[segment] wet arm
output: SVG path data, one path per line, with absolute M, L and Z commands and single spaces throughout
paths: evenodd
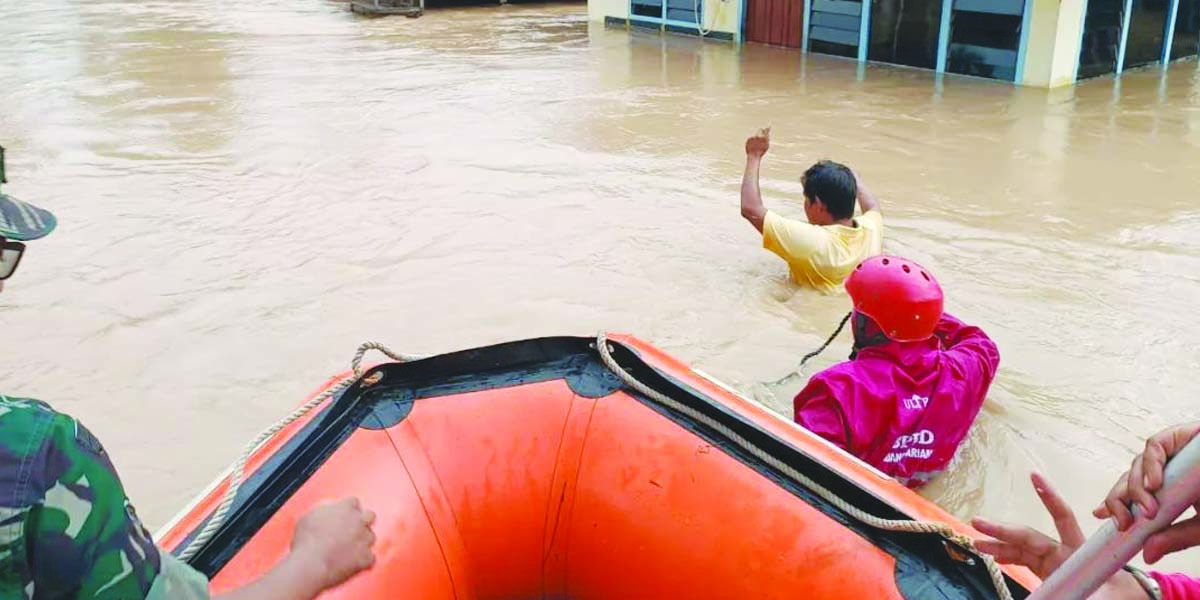
M 939 320 L 934 333 L 942 342 L 946 349 L 965 349 L 969 348 L 977 350 L 990 351 L 994 349 L 995 345 L 982 329 L 976 326 L 970 325 L 960 320 L 948 313 L 943 313 Z
M 760 232 L 762 232 L 767 211 L 762 200 L 759 183 L 759 177 L 762 160 L 762 156 L 747 155 L 747 162 L 741 186 L 741 215 L 748 221 Z
M 324 571 L 320 566 L 293 552 L 286 557 L 282 562 L 257 581 L 238 589 L 215 597 L 214 600 L 312 600 L 322 591 L 322 583 L 316 575 Z
M 862 213 L 866 213 L 872 211 L 877 211 L 881 212 L 881 207 L 878 200 L 865 184 L 856 171 L 855 175 L 857 191 L 857 200 Z
M 375 518 L 373 511 L 363 509 L 357 498 L 347 497 L 334 502 L 323 502 L 311 510 L 297 522 L 293 532 L 290 552 L 284 559 L 262 578 L 243 588 L 220 597 L 219 600 L 311 600 L 325 590 L 338 586 L 374 564 L 375 558 L 372 548 L 376 538 L 371 528 Z
M 965 323 L 944 312 L 935 330 L 935 336 L 940 340 L 947 355 L 957 367 L 963 369 L 970 381 L 975 381 L 985 386 L 989 386 L 999 366 L 1000 356 L 997 345 L 981 328 Z

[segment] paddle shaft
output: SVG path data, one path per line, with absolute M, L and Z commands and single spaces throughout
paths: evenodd
M 1155 496 L 1159 507 L 1157 517 L 1151 520 L 1140 520 L 1141 508 L 1134 505 L 1135 524 L 1125 532 L 1118 532 L 1111 518 L 1029 596 L 1027 600 L 1083 600 L 1087 598 L 1140 551 L 1151 535 L 1169 526 L 1185 511 L 1200 499 L 1200 435 L 1188 443 L 1165 467 L 1163 486 Z

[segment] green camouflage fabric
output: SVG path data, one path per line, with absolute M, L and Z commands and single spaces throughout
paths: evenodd
M 208 598 L 207 579 L 157 547 L 127 498 L 122 483 L 100 442 L 80 423 L 37 400 L 0 396 L 0 599 L 59 600 L 139 600 Z

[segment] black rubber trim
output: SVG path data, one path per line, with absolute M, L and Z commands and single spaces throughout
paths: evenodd
M 189 562 L 193 567 L 212 578 L 276 511 L 341 445 L 367 416 L 373 413 L 372 407 L 355 401 L 348 405 L 335 405 L 325 409 L 272 456 L 242 484 L 223 526 Z M 201 525 L 195 528 L 173 552 L 177 555 L 187 547 L 208 521 L 207 517 Z
M 752 455 L 709 427 L 630 390 L 631 395 L 754 469 L 896 558 L 896 580 L 899 591 L 907 600 L 995 598 L 995 592 L 986 568 L 979 560 L 969 564 L 953 559 L 945 549 L 943 540 L 939 535 L 885 531 L 864 525 Z M 614 344 L 613 358 L 638 380 L 728 427 L 754 445 L 803 473 L 858 508 L 876 516 L 888 519 L 909 519 L 908 515 L 749 421 L 723 404 L 712 401 L 696 390 L 645 363 L 636 353 L 626 347 Z M 1020 584 L 1006 576 L 1009 588 L 1016 600 L 1024 599 L 1029 593 Z
M 370 417 L 362 422 L 358 427 L 371 430 L 381 430 L 390 428 L 402 422 L 411 412 L 416 398 L 410 390 L 398 389 L 400 390 L 388 390 L 373 396 L 375 400 Z
M 620 387 L 614 376 L 588 356 L 593 354 L 581 338 L 558 337 L 513 342 L 441 355 L 408 363 L 388 363 L 368 370 L 360 380 L 346 390 L 271 457 L 242 484 L 223 526 L 189 562 L 193 567 L 212 578 L 250 538 L 358 427 L 380 428 L 382 418 L 375 416 L 377 403 L 394 401 L 396 390 L 406 390 L 414 400 L 560 379 L 564 379 L 579 393 L 590 394 Z M 172 551 L 177 556 L 204 526 L 207 518 Z M 383 376 L 375 386 L 363 388 L 360 382 L 377 373 Z M 397 410 L 400 419 L 407 415 L 407 411 Z M 584 379 L 606 379 L 586 384 Z
M 359 382 L 350 387 L 281 449 L 243 485 L 225 524 L 190 563 L 208 576 L 216 574 L 322 464 L 359 427 L 376 429 L 400 422 L 418 400 L 564 378 L 574 391 L 601 399 L 619 388 L 615 377 L 600 363 L 589 338 L 556 337 L 521 341 L 447 354 L 409 363 L 389 363 L 373 368 L 365 374 L 382 376 L 374 386 L 364 389 Z M 895 557 L 897 586 L 906 599 L 972 599 L 996 597 L 982 563 L 970 564 L 951 559 L 938 535 L 879 531 L 856 522 L 806 489 L 787 481 L 783 475 L 705 426 L 631 391 L 633 397 L 737 458 Z M 732 429 L 753 444 L 805 474 L 859 508 L 882 518 L 908 518 L 894 507 L 752 423 L 736 412 L 656 370 L 625 346 L 612 342 L 614 359 L 640 381 Z M 1010 580 L 1010 589 L 1018 600 L 1029 595 L 1019 584 Z
M 395 388 L 391 386 L 382 387 L 372 395 L 376 420 L 363 422 L 360 426 L 367 429 L 387 429 L 399 423 L 409 415 L 417 398 L 426 398 L 507 387 L 557 379 L 562 379 L 577 396 L 595 399 L 606 398 L 623 386 L 622 382 L 599 362 L 582 355 L 576 355 L 562 360 L 544 364 L 538 368 L 469 377 L 465 380 L 455 381 L 418 388 Z

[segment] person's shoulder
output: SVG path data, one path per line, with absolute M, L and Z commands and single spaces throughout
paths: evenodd
M 59 462 L 66 458 L 77 461 L 80 457 L 107 460 L 106 452 L 97 438 L 73 416 L 57 411 L 47 403 L 36 399 L 0 396 L 0 452 L 12 459 L 16 454 L 27 464 L 37 457 Z
M 830 246 L 832 234 L 824 227 L 813 225 L 805 221 L 787 218 L 769 211 L 763 229 L 763 246 L 791 262 L 798 260 L 806 260 L 815 254 L 819 254 Z
M 0 438 L 8 451 L 26 454 L 33 454 L 43 450 L 46 442 L 53 439 L 56 431 L 75 430 L 75 420 L 69 416 L 55 410 L 47 403 L 34 399 L 0 395 Z
M 836 406 L 842 414 L 849 415 L 857 412 L 865 399 L 860 392 L 864 375 L 857 360 L 849 360 L 832 365 L 812 376 L 797 399 L 808 403 L 821 400 L 825 406 Z
M 55 479 L 50 475 L 63 453 L 63 445 L 75 436 L 76 426 L 74 419 L 53 409 L 50 405 L 34 399 L 0 396 L 0 491 L 10 496 L 0 502 L 0 506 L 19 508 L 39 502 L 47 490 L 53 487 Z M 8 488 L 4 482 L 25 482 L 18 486 Z
M 820 382 L 829 387 L 837 387 L 852 384 L 857 381 L 860 375 L 859 370 L 860 366 L 856 360 L 848 360 L 837 363 L 826 368 L 813 375 L 810 379 L 810 382 Z
M 773 210 L 768 210 L 764 218 L 764 223 L 772 223 L 776 225 L 803 229 L 818 230 L 824 230 L 825 227 L 811 224 L 806 220 L 787 217 Z
M 768 216 L 764 221 L 764 235 L 769 234 L 792 242 L 812 246 L 829 242 L 833 238 L 834 232 L 833 226 L 814 225 L 806 220 L 788 218 L 773 212 L 768 212 Z
M 862 213 L 857 219 L 860 225 L 869 229 L 882 227 L 883 223 L 883 217 L 881 211 L 875 209 Z
M 51 416 L 59 414 L 48 404 L 42 401 L 30 398 L 17 397 L 4 395 L 0 394 L 0 418 L 5 417 L 28 415 L 47 415 Z
M 32 427 L 38 425 L 45 427 L 50 436 L 59 433 L 67 433 L 74 438 L 83 428 L 76 418 L 70 415 L 56 410 L 49 404 L 41 400 L 0 395 L 0 426 Z

